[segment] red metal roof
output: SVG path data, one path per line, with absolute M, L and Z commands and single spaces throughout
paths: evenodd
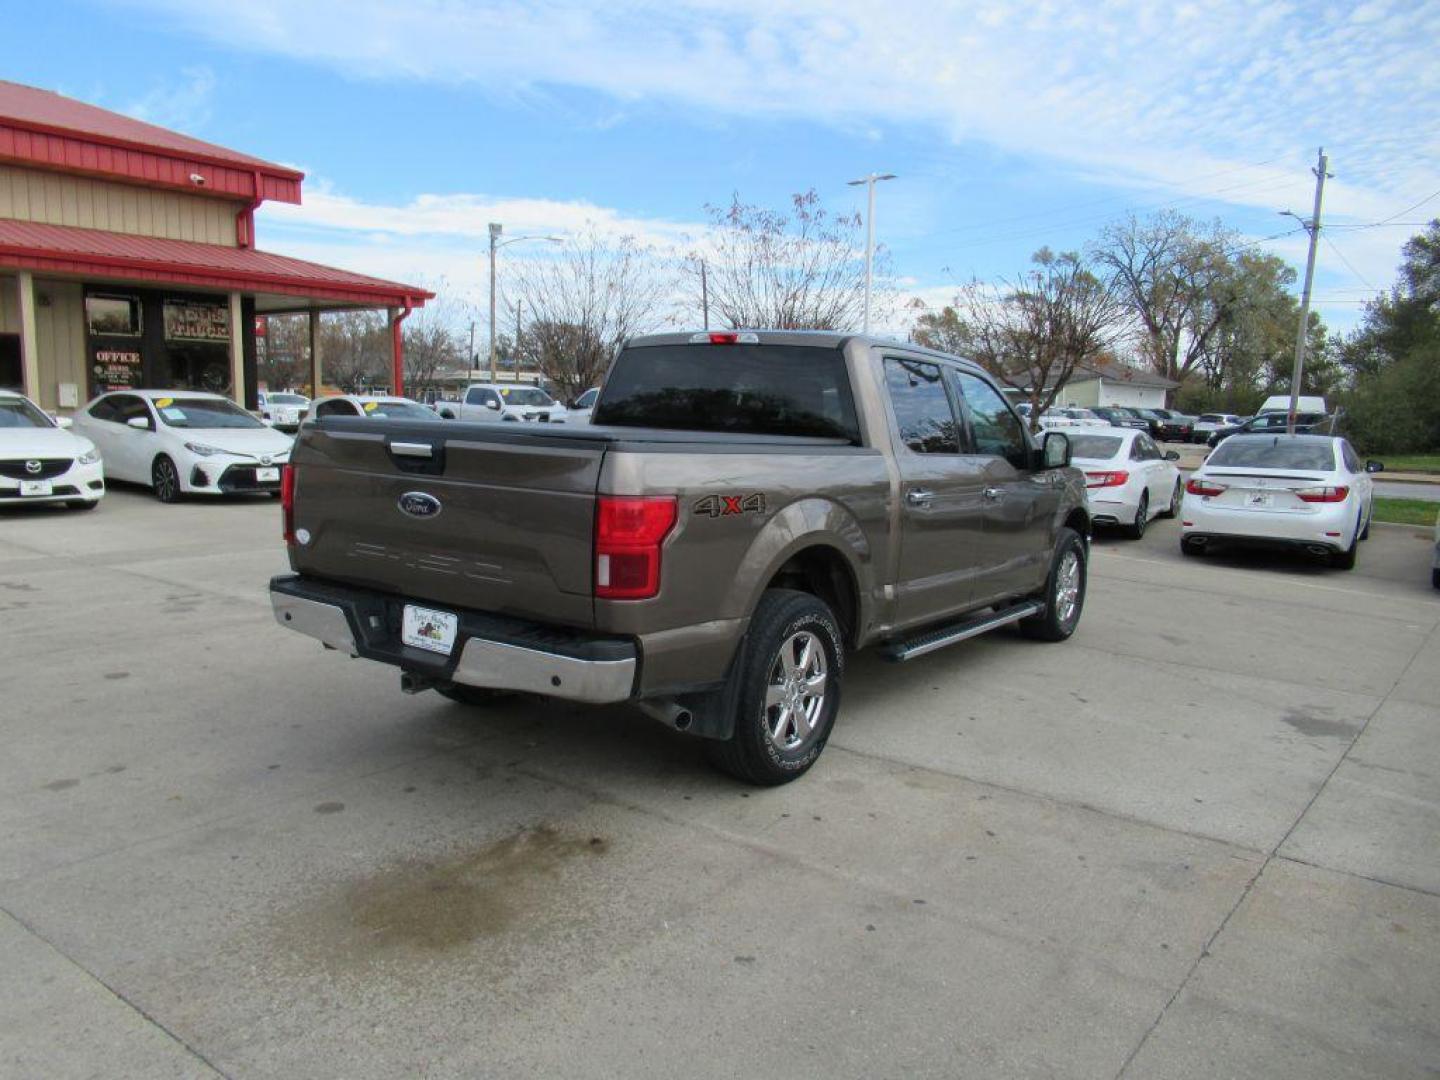
M 4 219 L 0 219 L 0 266 L 39 272 L 254 292 L 264 292 L 378 306 L 420 306 L 435 295 L 424 289 L 262 251 Z
M 109 176 L 131 182 L 186 189 L 195 193 L 300 203 L 301 172 L 44 90 L 0 80 L 0 158 L 59 170 Z M 191 175 L 204 176 L 205 184 L 194 184 Z

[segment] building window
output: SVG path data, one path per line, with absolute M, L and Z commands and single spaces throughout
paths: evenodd
M 141 332 L 141 305 L 138 297 L 118 295 L 93 294 L 85 296 L 85 308 L 88 330 L 91 335 L 108 336 L 139 336 Z
M 227 304 L 172 300 L 166 299 L 163 304 L 164 334 L 167 341 L 195 341 L 224 343 L 230 340 L 229 308 Z

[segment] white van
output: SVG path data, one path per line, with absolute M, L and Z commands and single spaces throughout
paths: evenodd
M 1297 413 L 1328 415 L 1329 411 L 1323 396 L 1312 396 L 1300 395 L 1297 400 Z M 1273 412 L 1288 413 L 1290 405 L 1290 398 L 1288 394 L 1268 396 L 1256 415 Z

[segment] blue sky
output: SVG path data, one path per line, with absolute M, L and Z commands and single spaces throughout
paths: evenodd
M 959 281 L 1016 274 L 1039 246 L 1082 248 L 1109 219 L 1166 206 L 1222 221 L 1252 240 L 1294 230 L 1261 246 L 1302 266 L 1305 236 L 1280 210 L 1309 214 L 1315 148 L 1326 145 L 1333 170 L 1316 282 L 1317 306 L 1332 328 L 1353 325 L 1364 299 L 1391 282 L 1400 244 L 1440 208 L 1440 3 L 1099 2 L 853 3 L 846 0 L 641 0 L 460 3 L 456 0 L 260 0 L 221 7 L 184 0 L 111 0 L 16 6 L 0 50 L 0 76 L 48 88 L 306 170 L 305 206 L 262 210 L 261 246 L 398 279 L 446 283 L 462 300 L 481 302 L 485 223 L 500 219 L 509 233 L 574 233 L 590 225 L 677 250 L 704 230 L 704 206 L 730 198 L 779 206 L 794 192 L 814 187 L 832 210 L 855 210 L 862 196 L 844 182 L 873 170 L 899 174 L 879 189 L 878 236 L 890 249 L 901 294 L 941 304 Z

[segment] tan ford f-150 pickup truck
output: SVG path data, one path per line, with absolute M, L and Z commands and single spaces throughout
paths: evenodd
M 1072 635 L 1084 605 L 1090 529 L 1082 474 L 1070 467 L 1067 437 L 1049 431 L 1037 445 L 992 379 L 973 363 L 910 345 L 846 334 L 759 331 L 668 334 L 632 339 L 616 355 L 588 425 L 579 427 L 321 418 L 302 426 L 283 484 L 284 530 L 293 572 L 270 582 L 278 622 L 348 654 L 399 666 L 406 691 L 431 690 L 472 705 L 515 691 L 586 703 L 632 702 L 674 728 L 703 738 L 715 764 L 754 784 L 782 783 L 810 768 L 836 722 L 846 651 L 874 645 L 903 661 L 1013 622 L 1030 637 L 1056 642 Z

